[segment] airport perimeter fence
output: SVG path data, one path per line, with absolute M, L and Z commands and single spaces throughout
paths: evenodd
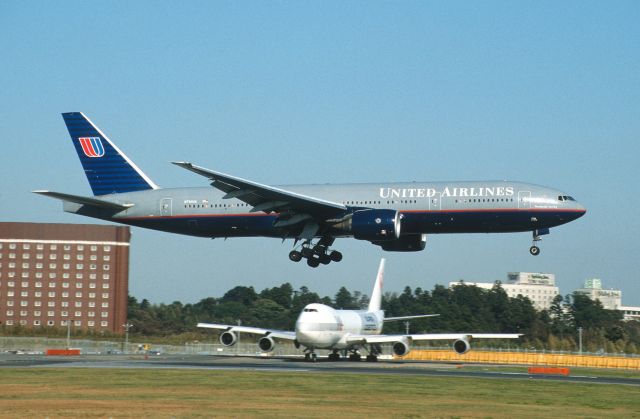
M 286 342 L 276 346 L 273 352 L 266 354 L 259 351 L 256 340 L 246 339 L 231 347 L 226 347 L 218 343 L 189 342 L 182 345 L 149 344 L 137 342 L 110 341 L 79 339 L 72 339 L 37 337 L 0 337 L 0 352 L 6 352 L 30 354 L 44 354 L 49 349 L 64 349 L 68 348 L 79 349 L 82 355 L 207 355 L 230 356 L 299 356 L 303 353 L 301 349 L 296 349 L 293 344 Z M 602 368 L 619 368 L 640 370 L 640 355 L 630 354 L 584 353 L 513 348 L 505 349 L 475 347 L 466 354 L 459 355 L 449 347 L 437 347 L 415 346 L 408 355 L 394 359 L 439 362 L 456 362 L 488 364 L 533 365 L 566 366 Z M 383 354 L 382 358 L 392 358 L 392 345 L 383 345 L 381 349 Z M 330 351 L 316 351 L 319 357 L 326 356 Z

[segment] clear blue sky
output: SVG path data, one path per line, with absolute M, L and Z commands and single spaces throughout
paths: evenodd
M 541 242 L 541 256 L 529 256 L 530 234 L 429 236 L 426 251 L 412 254 L 386 253 L 364 241 L 338 240 L 335 245 L 346 254 L 343 262 L 315 269 L 287 261 L 291 243 L 270 239 L 207 240 L 133 228 L 130 294 L 156 302 L 195 302 L 207 296 L 220 296 L 235 285 L 254 285 L 257 290 L 290 282 L 297 288 L 306 285 L 324 295 L 333 295 L 341 285 L 369 294 L 380 256 L 388 257 L 386 291 L 401 291 L 406 286 L 427 288 L 461 278 L 476 281 L 504 280 L 508 271 L 555 272 L 562 293 L 569 293 L 589 277 L 601 278 L 606 287 L 622 288 L 625 305 L 640 305 L 639 217 L 640 89 L 640 1 L 501 2 L 328 2 L 0 1 L 0 203 L 1 221 L 91 223 L 95 220 L 63 213 L 59 202 L 29 193 L 36 188 L 90 195 L 90 190 L 59 113 L 83 110 L 160 186 L 205 186 L 205 180 L 168 163 L 183 160 L 267 184 L 345 182 L 512 179 L 556 187 L 571 194 L 588 208 L 587 216 L 554 230 Z

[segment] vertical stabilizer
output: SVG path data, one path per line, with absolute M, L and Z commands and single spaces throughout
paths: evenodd
M 370 300 L 368 308 L 368 311 L 371 312 L 379 311 L 381 308 L 381 301 L 383 284 L 384 280 L 385 260 L 386 259 L 382 258 L 379 267 L 375 283 Z
M 159 188 L 144 173 L 83 114 L 79 112 L 62 113 L 62 115 L 94 195 L 103 195 L 117 193 L 138 191 Z

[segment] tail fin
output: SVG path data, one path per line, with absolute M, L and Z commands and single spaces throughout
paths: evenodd
M 368 308 L 368 311 L 371 312 L 379 311 L 381 308 L 381 302 L 383 282 L 384 278 L 385 260 L 383 257 L 380 262 L 375 284 L 373 289 Z
M 64 120 L 93 192 L 95 196 L 115 193 L 128 192 L 159 188 L 156 184 L 149 178 L 94 125 L 83 113 L 76 112 L 62 114 Z

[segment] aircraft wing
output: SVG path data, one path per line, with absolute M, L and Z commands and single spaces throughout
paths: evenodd
M 398 335 L 352 335 L 347 338 L 347 343 L 351 344 L 392 343 L 404 338 L 413 341 L 446 340 L 454 340 L 463 339 L 467 340 L 478 339 L 516 339 L 523 335 L 521 334 L 498 334 L 476 333 L 445 333 L 441 334 L 420 334 Z
M 171 162 L 174 164 L 212 180 L 212 186 L 226 193 L 224 199 L 236 198 L 252 206 L 252 212 L 263 211 L 267 213 L 289 211 L 296 213 L 328 218 L 346 209 L 346 205 L 296 193 L 232 176 L 194 165 L 188 162 Z
M 276 338 L 290 340 L 295 340 L 296 338 L 295 332 L 289 331 L 274 330 L 261 328 L 243 326 L 219 324 L 202 323 L 198 323 L 196 327 L 203 328 L 207 328 L 225 331 L 228 331 L 240 333 L 246 333 L 265 336 L 270 336 Z

